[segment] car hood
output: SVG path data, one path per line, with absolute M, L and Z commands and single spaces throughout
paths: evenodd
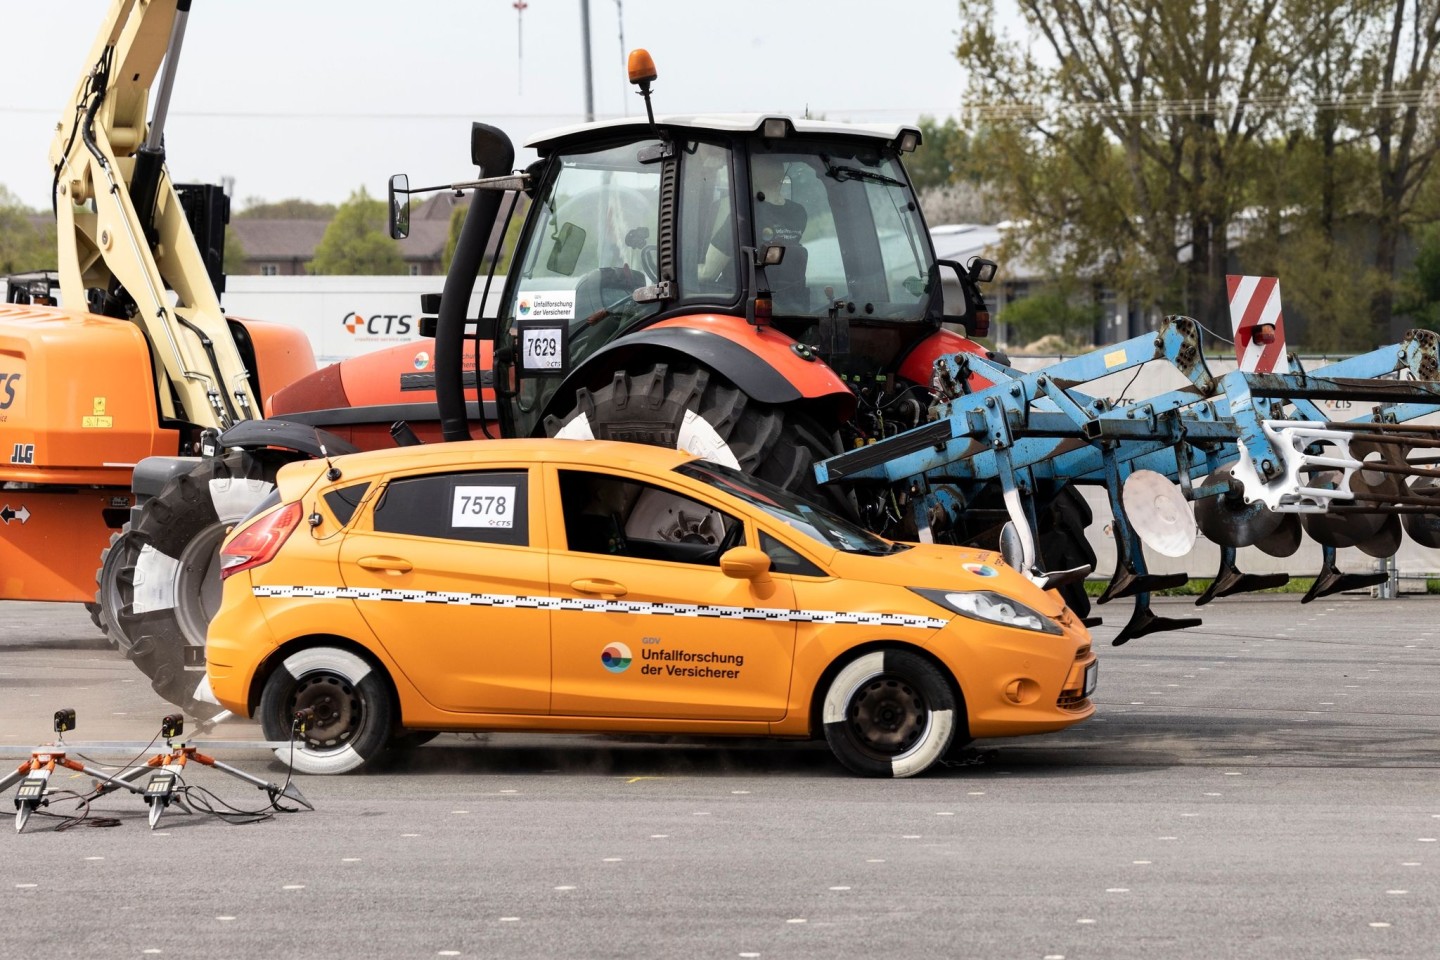
M 876 556 L 838 552 L 830 563 L 840 577 L 919 588 L 962 591 L 992 591 L 1020 601 L 1045 616 L 1056 617 L 1064 607 L 1056 594 L 1042 590 L 1019 572 L 1005 563 L 998 552 L 944 545 L 917 543 L 898 553 Z

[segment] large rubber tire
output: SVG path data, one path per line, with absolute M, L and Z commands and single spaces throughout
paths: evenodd
M 852 772 L 865 776 L 901 778 L 922 774 L 945 756 L 955 738 L 968 739 L 967 727 L 952 686 L 934 664 L 915 653 L 896 648 L 885 648 L 860 655 L 836 672 L 824 696 L 822 717 L 826 740 L 837 759 Z
M 127 521 L 119 532 L 111 535 L 108 546 L 102 551 L 100 566 L 95 575 L 97 587 L 94 602 L 85 605 L 97 627 L 105 634 L 111 645 L 128 654 L 130 647 L 129 639 L 115 619 L 115 612 L 124 605 L 117 592 L 120 570 L 127 566 L 133 566 L 135 554 L 139 548 L 132 531 L 131 524 Z
M 356 654 L 336 647 L 313 647 L 289 654 L 266 680 L 256 715 L 268 740 L 291 741 L 295 711 L 306 707 L 315 711 L 315 721 L 300 743 L 275 749 L 275 757 L 298 773 L 324 775 L 351 772 L 383 752 L 391 741 L 395 720 L 390 683 L 384 672 Z
M 185 648 L 204 646 L 206 630 L 220 603 L 221 591 L 217 553 L 227 531 L 273 491 L 275 475 L 284 460 L 245 451 L 203 461 L 189 473 L 173 479 L 145 505 L 135 525 L 112 540 L 111 547 L 102 555 L 96 602 L 115 642 L 148 678 L 159 695 L 204 720 L 219 712 L 218 705 L 195 698 L 204 675 L 203 661 L 186 668 Z
M 1066 485 L 1052 501 L 1046 522 L 1042 523 L 1038 544 L 1047 569 L 1059 571 L 1087 564 L 1093 569 L 1098 559 L 1084 532 L 1093 519 L 1093 514 L 1083 496 L 1073 485 Z M 1091 610 L 1091 600 L 1085 591 L 1083 581 L 1059 587 L 1059 591 L 1067 606 L 1080 618 L 1088 617 Z
M 550 436 L 621 440 L 681 449 L 760 477 L 802 497 L 853 513 L 842 493 L 816 484 L 813 464 L 841 452 L 838 433 L 826 430 L 799 410 L 756 402 L 726 379 L 704 367 L 690 363 L 654 363 L 632 372 L 617 371 L 610 383 L 593 391 L 583 388 L 577 392 L 575 408 L 563 418 L 547 417 L 544 428 Z

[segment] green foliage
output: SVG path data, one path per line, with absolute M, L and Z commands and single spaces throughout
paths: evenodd
M 1102 307 L 1098 304 L 1070 294 L 1059 285 L 1043 289 L 1029 296 L 1008 303 L 996 316 L 996 320 L 1015 329 L 1017 343 L 1028 343 L 1050 337 L 1059 339 L 1056 346 L 1063 350 L 1079 350 L 1091 343 L 1093 330 L 1101 319 Z
M 929 116 L 921 116 L 917 124 L 922 134 L 922 143 L 904 162 L 917 194 L 933 188 L 948 186 L 965 178 L 974 179 L 971 169 L 971 138 L 952 116 L 941 123 Z
M 294 198 L 275 202 L 266 202 L 258 198 L 247 198 L 245 208 L 233 216 L 238 219 L 281 219 L 304 220 L 330 220 L 337 214 L 337 207 L 333 204 L 317 203 Z
M 55 227 L 48 219 L 45 226 L 37 228 L 31 220 L 40 214 L 26 207 L 4 186 L 0 186 L 0 275 L 55 269 L 57 265 L 57 249 Z
M 1397 305 L 1400 310 L 1410 315 L 1417 324 L 1433 330 L 1440 329 L 1440 223 L 1429 223 L 1419 230 L 1415 263 L 1405 278 L 1402 297 Z
M 389 237 L 387 229 L 387 209 L 384 201 L 371 198 L 362 186 L 340 207 L 327 229 L 308 268 L 309 273 L 315 275 L 399 275 L 405 273 L 405 263 L 397 242 Z
M 983 130 L 985 169 L 1000 203 L 1026 226 L 1014 233 L 1008 253 L 1056 265 L 1056 274 L 1067 281 L 1090 279 L 1157 313 L 1184 312 L 1217 329 L 1228 328 L 1224 275 L 1236 271 L 1279 275 L 1287 302 L 1309 321 L 1305 339 L 1290 338 L 1296 348 L 1348 350 L 1372 347 L 1388 321 L 1395 280 L 1397 237 L 1412 223 L 1435 218 L 1440 198 L 1434 175 L 1440 142 L 1423 94 L 1440 83 L 1440 40 L 1434 3 L 1375 0 L 1282 0 L 1271 5 L 1242 0 L 1159 0 L 1136 7 L 1095 0 L 1015 0 L 1029 30 L 1024 42 L 998 33 L 994 0 L 961 0 L 957 56 L 971 79 L 966 130 Z
M 223 262 L 223 270 L 226 275 L 238 275 L 248 273 L 249 269 L 246 263 L 246 252 L 238 234 L 232 225 L 227 224 L 225 231 Z

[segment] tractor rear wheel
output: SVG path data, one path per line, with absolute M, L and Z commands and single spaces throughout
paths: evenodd
M 102 559 L 95 602 L 113 640 L 151 681 L 156 693 L 195 716 L 206 717 L 220 712 L 219 707 L 194 697 L 204 675 L 203 656 L 206 630 L 219 605 L 221 592 L 217 553 L 227 531 L 273 491 L 276 472 L 283 460 L 242 451 L 203 461 L 195 469 L 170 481 L 143 509 L 138 521 L 114 540 Z M 187 667 L 186 648 L 199 648 Z
M 565 418 L 549 417 L 544 424 L 548 435 L 568 438 L 624 440 L 680 449 L 759 477 L 799 496 L 835 507 L 852 516 L 854 512 L 843 493 L 817 485 L 813 464 L 840 452 L 839 436 L 796 409 L 757 402 L 720 375 L 698 364 L 657 362 L 636 372 L 617 371 L 611 382 L 593 391 L 583 388 L 577 392 L 575 408 Z

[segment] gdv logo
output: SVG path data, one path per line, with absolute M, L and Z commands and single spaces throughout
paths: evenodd
M 9 409 L 16 397 L 16 384 L 22 375 L 18 374 L 0 374 L 0 410 Z
M 394 315 L 376 314 L 367 318 L 356 312 L 350 312 L 345 315 L 343 322 L 346 329 L 353 335 L 360 331 L 372 335 L 406 335 L 412 333 L 413 315 Z

